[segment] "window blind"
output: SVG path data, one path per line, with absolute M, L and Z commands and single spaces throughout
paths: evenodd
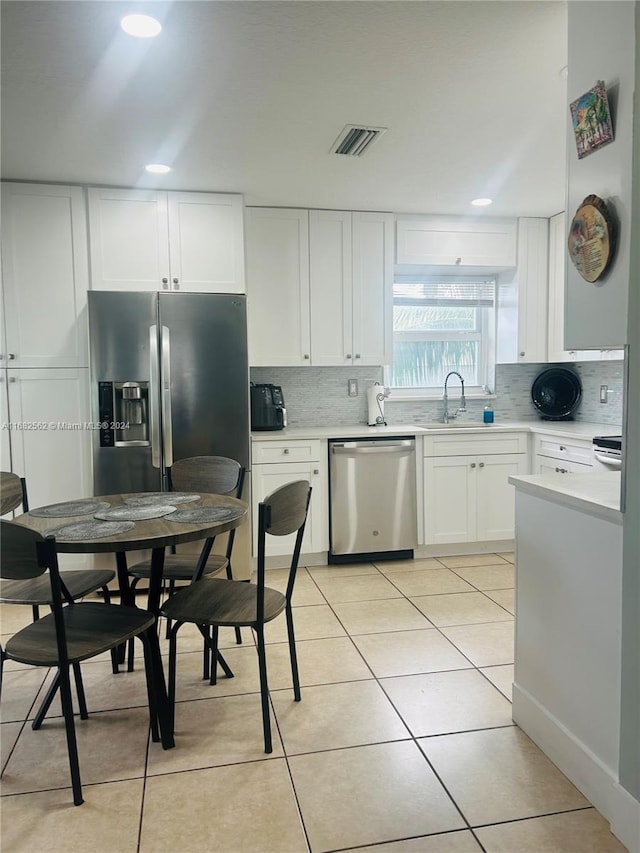
M 458 279 L 448 279 L 417 276 L 396 275 L 393 287 L 393 303 L 397 306 L 473 307 L 493 307 L 495 303 L 496 279 L 474 279 L 470 278 Z

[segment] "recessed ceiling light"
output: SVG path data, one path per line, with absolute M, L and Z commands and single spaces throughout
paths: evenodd
M 131 14 L 122 18 L 120 24 L 123 31 L 129 35 L 139 38 L 151 38 L 156 36 L 161 32 L 162 28 L 161 24 L 154 18 L 150 16 L 142 14 Z
M 482 207 L 491 205 L 493 203 L 492 199 L 488 198 L 477 198 L 473 200 L 472 199 L 471 204 L 478 207 Z
M 162 164 L 152 163 L 154 164 L 148 164 L 145 166 L 145 170 L 150 173 L 157 174 L 165 174 L 169 173 L 172 169 L 168 165 Z

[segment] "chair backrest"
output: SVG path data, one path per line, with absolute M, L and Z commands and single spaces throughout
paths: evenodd
M 217 456 L 197 456 L 176 461 L 170 469 L 172 490 L 209 493 L 226 495 L 231 494 L 235 497 L 240 497 L 245 473 L 244 469 L 237 461 L 227 457 Z
M 47 566 L 40 563 L 36 549 L 45 541 L 41 535 L 27 528 L 13 522 L 0 519 L 0 578 L 18 580 L 25 580 L 42 575 L 46 570 Z
M 1 471 L 0 474 L 0 516 L 20 507 L 24 512 L 28 511 L 28 503 L 25 479 L 12 472 Z
M 288 535 L 297 531 L 289 572 L 286 594 L 287 600 L 291 599 L 308 512 L 312 489 L 308 481 L 294 481 L 283 486 L 274 491 L 258 505 L 258 549 L 257 562 L 258 608 L 258 620 L 261 619 L 261 608 L 263 604 L 263 596 L 261 592 L 265 584 L 265 548 L 267 535 L 282 536 Z

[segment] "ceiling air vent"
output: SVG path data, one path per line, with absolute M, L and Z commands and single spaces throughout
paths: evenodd
M 382 135 L 387 128 L 347 125 L 343 130 L 331 148 L 332 153 L 351 156 L 361 156 L 368 150 L 372 143 Z

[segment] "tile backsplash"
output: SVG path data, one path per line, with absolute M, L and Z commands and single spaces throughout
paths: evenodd
M 345 367 L 297 368 L 275 367 L 271 368 L 251 368 L 250 380 L 257 383 L 272 383 L 282 386 L 287 410 L 288 424 L 292 427 L 323 425 L 344 426 L 367 422 L 366 388 L 374 381 L 382 381 L 382 369 L 377 367 Z M 574 370 L 580 378 L 583 390 L 582 401 L 574 420 L 620 425 L 622 421 L 623 389 L 623 360 L 578 362 L 564 365 Z M 550 364 L 505 364 L 496 366 L 496 395 L 491 401 L 497 422 L 535 418 L 538 413 L 531 401 L 530 390 L 535 377 Z M 388 423 L 407 424 L 442 420 L 442 401 L 393 401 L 392 397 L 386 401 L 385 414 Z M 466 412 L 460 420 L 480 421 L 486 400 L 467 400 Z M 359 392 L 357 397 L 348 397 L 348 379 L 357 379 Z M 600 385 L 608 386 L 608 403 L 600 403 Z M 451 389 L 451 399 L 455 405 L 458 391 L 456 386 Z

